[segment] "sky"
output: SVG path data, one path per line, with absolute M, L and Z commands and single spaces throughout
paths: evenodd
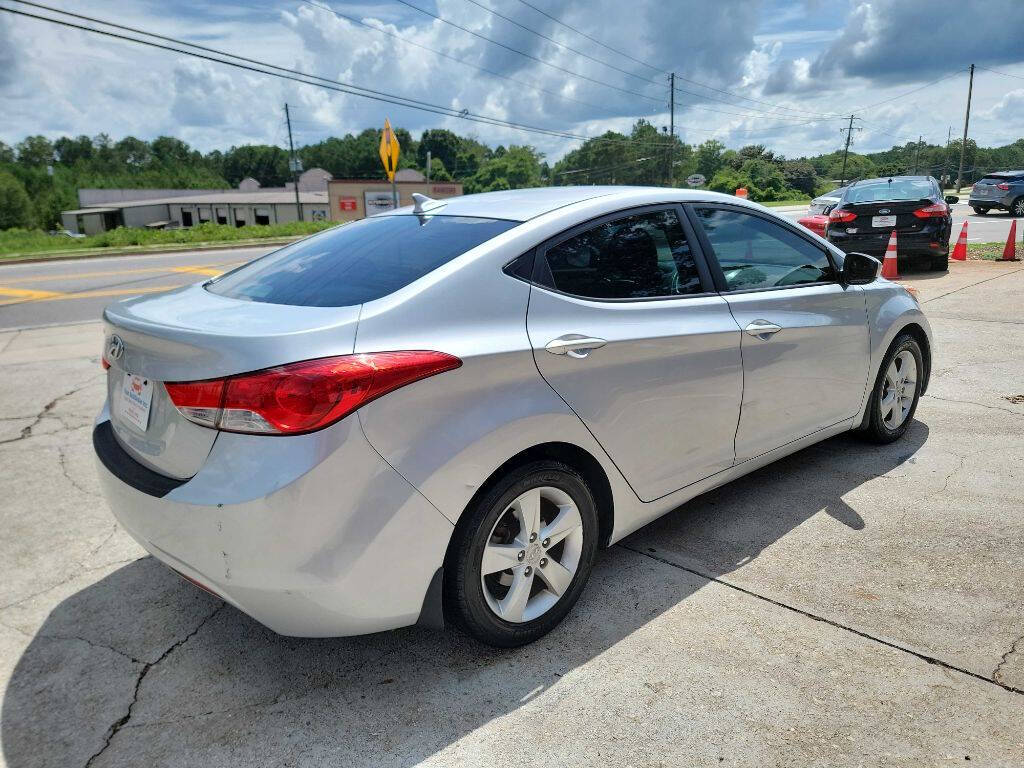
M 575 0 L 384 0 L 374 3 L 333 0 L 213 2 L 206 0 L 91 0 L 85 9 L 66 0 L 39 0 L 45 4 L 323 77 L 462 111 L 583 136 L 627 130 L 639 116 L 660 127 L 669 125 L 668 72 L 676 72 L 676 130 L 683 142 L 698 143 L 714 137 L 732 148 L 759 142 L 790 158 L 839 149 L 848 114 L 855 113 L 854 151 L 878 151 L 922 137 L 935 145 L 962 134 L 970 63 L 976 64 L 970 134 L 982 146 L 1005 145 L 1024 135 L 1024 0 L 829 0 Z M 175 136 L 204 151 L 248 143 L 288 144 L 282 105 L 291 105 L 297 145 L 382 125 L 385 118 L 418 136 L 424 129 L 444 127 L 491 145 L 530 144 L 554 162 L 581 141 L 476 123 L 301 84 L 6 13 L 0 13 L 0 141 L 12 145 L 27 135 Z M 55 15 L 12 0 L 3 5 L 32 13 Z

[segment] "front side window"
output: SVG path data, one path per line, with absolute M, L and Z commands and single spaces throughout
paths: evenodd
M 547 250 L 546 259 L 550 274 L 548 281 L 556 290 L 580 297 L 600 299 L 633 299 L 676 296 L 700 293 L 702 288 L 696 264 L 676 211 L 668 209 L 632 215 L 601 224 L 577 235 Z
M 325 307 L 351 306 L 383 297 L 407 285 L 460 255 L 514 227 L 518 222 L 474 217 L 397 215 L 363 220 L 331 229 L 288 246 L 226 274 L 208 285 L 210 292 L 229 297 L 276 304 Z
M 696 212 L 724 275 L 728 290 L 752 290 L 836 281 L 836 275 L 831 263 L 824 251 L 787 229 L 766 219 L 740 211 L 717 208 L 695 208 Z

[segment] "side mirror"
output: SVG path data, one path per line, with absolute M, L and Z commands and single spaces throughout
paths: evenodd
M 951 205 L 959 202 L 959 197 L 952 195 L 947 195 L 944 199 L 946 203 Z
M 847 285 L 860 285 L 872 283 L 879 275 L 882 265 L 878 259 L 863 253 L 854 252 L 846 254 L 842 271 L 842 282 Z

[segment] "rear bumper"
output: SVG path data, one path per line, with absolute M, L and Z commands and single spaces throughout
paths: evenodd
M 1001 198 L 969 198 L 968 205 L 972 207 L 991 209 L 1009 210 L 1014 198 L 1013 195 L 1008 195 Z
M 945 231 L 931 232 L 897 233 L 897 246 L 898 256 L 939 256 L 948 252 L 949 232 Z M 860 252 L 880 258 L 884 255 L 892 232 L 883 232 L 850 234 L 830 230 L 827 239 L 846 253 Z
M 286 635 L 317 637 L 352 635 L 392 629 L 417 622 L 432 578 L 441 565 L 454 526 L 383 460 L 366 441 L 356 419 L 350 418 L 318 433 L 292 438 L 220 434 L 198 475 L 161 495 L 137 487 L 137 479 L 108 456 L 96 459 L 102 489 L 118 522 L 152 555 L 277 632 Z M 96 425 L 99 431 L 107 422 L 104 414 Z

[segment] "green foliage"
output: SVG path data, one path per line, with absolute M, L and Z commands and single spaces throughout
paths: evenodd
M 288 166 L 288 153 L 280 147 L 268 145 L 245 145 L 240 147 L 232 147 L 223 156 L 222 172 L 230 186 L 236 186 L 245 178 L 250 176 L 258 180 L 262 186 L 284 186 L 285 182 L 293 178 Z
M 540 155 L 530 146 L 511 146 L 506 150 L 485 161 L 474 175 L 465 181 L 464 188 L 467 193 L 483 192 L 541 186 L 540 170 Z
M 22 183 L 10 173 L 0 171 L 0 230 L 16 227 L 27 227 L 31 225 L 33 218 L 31 202 Z
M 713 177 L 720 169 L 722 165 L 722 154 L 725 149 L 725 145 L 719 141 L 714 139 L 710 139 L 697 146 L 696 151 L 696 171 L 709 179 Z
M 440 158 L 432 158 L 431 163 L 431 167 L 429 177 L 431 181 L 452 181 L 452 176 L 447 170 Z
M 272 238 L 297 237 L 316 232 L 337 225 L 333 222 L 293 222 L 263 226 L 254 225 L 238 227 L 207 222 L 191 228 L 168 230 L 153 230 L 137 228 L 119 228 L 97 235 L 80 238 L 71 238 L 49 235 L 39 230 L 29 230 L 17 228 L 0 231 L 0 254 L 24 254 L 59 251 L 74 251 L 101 248 L 230 242 Z
M 762 156 L 745 160 L 739 169 L 723 168 L 711 180 L 709 187 L 713 190 L 733 195 L 736 189 L 743 187 L 747 189 L 749 199 L 761 202 L 804 198 L 804 193 L 787 186 L 785 177 L 777 164 L 766 159 Z

